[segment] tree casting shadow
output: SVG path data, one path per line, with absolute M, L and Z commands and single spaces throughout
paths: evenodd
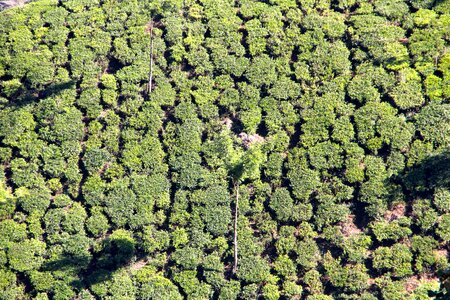
M 55 260 L 45 263 L 41 268 L 42 271 L 51 271 L 49 272 L 61 271 L 76 275 L 79 279 L 75 280 L 70 283 L 74 289 L 81 289 L 110 280 L 115 272 L 131 263 L 135 255 L 135 245 L 130 240 L 120 238 L 116 239 L 112 239 L 108 237 L 101 242 L 100 251 L 94 253 L 88 252 L 77 255 L 71 255 L 67 254 Z

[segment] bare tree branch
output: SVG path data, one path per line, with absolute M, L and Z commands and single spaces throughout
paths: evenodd
M 152 90 L 152 86 L 153 68 L 153 38 L 152 33 L 153 29 L 151 29 L 150 35 L 151 42 L 150 49 L 150 72 L 148 86 L 148 94 L 150 94 Z
M 234 226 L 234 262 L 233 271 L 234 275 L 237 271 L 238 265 L 238 244 L 237 240 L 238 236 L 237 230 L 238 232 L 238 218 L 239 198 L 239 184 L 235 182 L 234 181 L 235 198 L 236 196 L 235 203 Z
M 150 67 L 149 78 L 148 82 L 147 91 L 148 95 L 150 95 L 152 90 L 153 64 L 154 55 L 153 34 L 153 25 L 154 27 L 153 21 L 150 21 L 148 25 L 147 26 L 147 30 L 150 34 Z

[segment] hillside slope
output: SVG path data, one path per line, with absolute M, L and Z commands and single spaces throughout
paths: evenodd
M 449 267 L 450 209 L 450 1 L 434 0 L 241 0 L 237 1 L 215 0 L 41 0 L 0 12 L 0 299 L 299 299 L 318 300 L 433 299 L 440 288 L 437 273 Z

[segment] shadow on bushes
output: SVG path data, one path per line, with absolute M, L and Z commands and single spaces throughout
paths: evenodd
M 88 252 L 78 255 L 66 255 L 56 260 L 51 261 L 45 264 L 42 268 L 43 271 L 62 271 L 79 277 L 79 280 L 71 282 L 72 287 L 78 289 L 85 288 L 89 286 L 109 280 L 113 277 L 114 272 L 130 264 L 134 256 L 134 243 L 127 239 L 113 239 L 107 238 L 100 243 L 101 250 L 92 254 Z
M 433 193 L 436 188 L 450 188 L 450 151 L 448 150 L 441 153 L 429 156 L 415 166 L 406 171 L 401 177 L 401 181 L 404 187 L 408 192 L 408 196 L 410 199 L 430 197 L 430 193 Z M 450 299 L 450 267 L 446 270 L 439 270 L 436 275 L 440 280 L 440 287 L 439 291 L 428 291 L 429 296 L 441 300 Z

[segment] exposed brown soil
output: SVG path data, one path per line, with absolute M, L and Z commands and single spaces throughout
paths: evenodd
M 5 1 L 0 1 L 0 10 L 2 9 L 6 9 L 18 6 L 22 6 L 27 3 L 31 1 L 29 0 L 3 0 Z
M 387 221 L 392 221 L 400 218 L 401 217 L 405 216 L 406 208 L 404 204 L 403 203 L 399 203 L 394 206 L 384 214 L 384 219 Z
M 442 258 L 440 257 L 448 258 L 448 250 L 444 249 L 440 249 L 435 251 L 434 250 L 434 254 L 436 258 Z
M 423 274 L 423 275 L 419 277 L 420 276 L 415 275 L 406 279 L 405 284 L 405 292 L 409 294 L 412 294 L 420 285 L 424 283 L 436 281 L 438 279 L 432 274 Z
M 413 276 L 409 278 L 408 278 L 405 283 L 405 291 L 409 294 L 410 294 L 415 291 L 420 284 L 420 282 L 417 276 Z
M 349 215 L 346 221 L 339 224 L 341 229 L 342 234 L 346 237 L 348 237 L 359 234 L 362 232 L 356 225 L 354 222 L 355 215 Z
M 221 124 L 225 125 L 228 129 L 231 129 L 232 127 L 233 122 L 230 118 L 226 118 L 222 120 L 221 123 Z
M 136 271 L 142 268 L 147 265 L 147 261 L 146 261 L 142 259 L 142 260 L 137 261 L 134 263 L 130 265 L 130 270 Z
M 243 143 L 246 148 L 250 147 L 250 145 L 257 143 L 261 143 L 265 141 L 265 139 L 261 136 L 257 134 L 249 135 L 247 133 L 243 132 L 239 134 L 239 138 L 241 139 Z

